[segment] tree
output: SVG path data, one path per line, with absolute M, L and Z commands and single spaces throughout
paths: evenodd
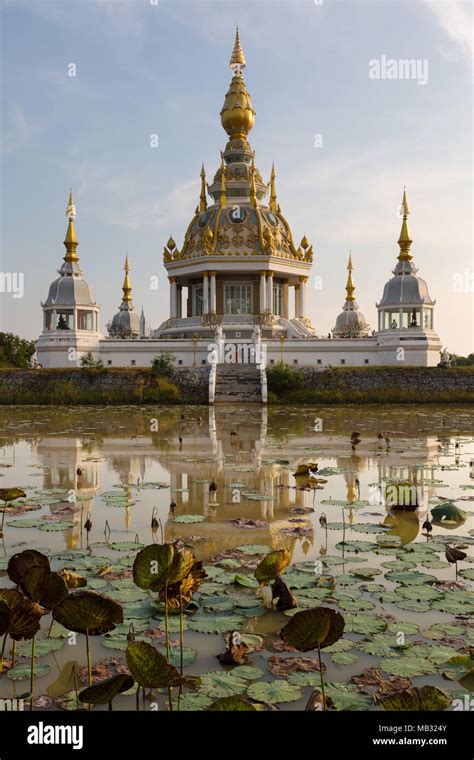
M 82 368 L 104 369 L 104 363 L 99 359 L 95 359 L 92 353 L 88 351 L 88 353 L 81 357 L 80 363 Z
M 474 352 L 465 357 L 455 355 L 451 355 L 451 366 L 474 366 Z
M 23 339 L 12 333 L 6 333 L 0 332 L 0 366 L 6 366 L 22 368 L 26 368 L 30 359 L 34 353 L 36 348 L 36 341 L 30 341 Z

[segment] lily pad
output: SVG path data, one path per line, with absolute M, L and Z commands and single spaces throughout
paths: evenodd
M 206 518 L 206 516 L 197 514 L 186 514 L 182 515 L 178 515 L 174 517 L 174 523 L 184 523 L 186 524 L 203 522 Z
M 19 680 L 30 679 L 31 675 L 31 664 L 26 664 L 18 665 L 8 671 L 7 674 L 8 678 L 15 680 Z M 35 663 L 34 668 L 34 673 L 35 677 L 40 677 L 46 675 L 50 670 L 49 664 Z
M 212 703 L 207 709 L 210 711 L 256 711 L 256 708 L 249 702 L 241 697 L 229 696 L 220 699 Z
M 285 703 L 297 701 L 303 697 L 303 693 L 300 688 L 291 684 L 287 681 L 281 680 L 275 680 L 267 682 L 263 681 L 251 684 L 247 690 L 247 695 L 256 701 L 271 704 Z
M 215 634 L 224 633 L 230 630 L 238 629 L 243 625 L 244 619 L 242 616 L 236 615 L 221 616 L 201 615 L 195 615 L 188 621 L 188 627 L 193 630 L 202 633 Z
M 244 693 L 247 687 L 248 683 L 246 679 L 240 678 L 232 672 L 213 671 L 201 675 L 201 683 L 199 688 L 199 692 L 213 698 L 226 697 Z

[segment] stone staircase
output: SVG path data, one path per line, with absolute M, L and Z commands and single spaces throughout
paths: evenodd
M 216 403 L 222 402 L 229 403 L 237 402 L 242 403 L 262 403 L 262 393 L 260 369 L 254 365 L 244 364 L 219 364 L 216 368 L 217 372 L 216 374 L 215 395 L 214 399 Z

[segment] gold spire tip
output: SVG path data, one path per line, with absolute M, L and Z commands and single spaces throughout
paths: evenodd
M 230 61 L 230 67 L 235 74 L 240 74 L 242 69 L 246 67 L 246 62 L 244 54 L 242 48 L 240 40 L 239 30 L 237 26 L 235 41 Z

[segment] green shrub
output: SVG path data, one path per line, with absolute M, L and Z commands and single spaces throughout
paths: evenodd
M 161 375 L 159 376 L 170 378 L 174 376 L 176 357 L 172 354 L 168 352 L 161 352 L 153 361 L 151 365 L 152 374 L 155 376 Z
M 304 372 L 300 369 L 295 369 L 286 364 L 280 364 L 267 368 L 267 376 L 268 390 L 277 394 L 289 392 L 293 392 L 303 387 L 305 383 Z
M 82 368 L 88 369 L 92 369 L 101 370 L 105 369 L 103 362 L 99 359 L 95 359 L 92 353 L 88 351 L 88 353 L 81 357 L 80 364 Z

